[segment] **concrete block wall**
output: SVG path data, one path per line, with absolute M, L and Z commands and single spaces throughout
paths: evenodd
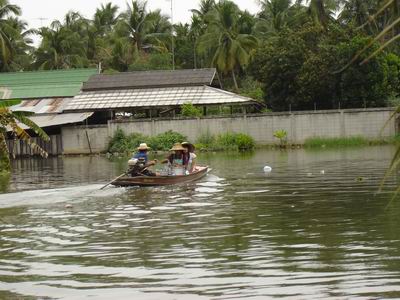
M 376 139 L 396 135 L 396 120 L 392 119 L 382 132 L 384 124 L 388 121 L 394 110 L 389 108 L 381 108 L 377 109 L 359 109 L 303 112 L 283 113 L 272 113 L 256 115 L 220 117 L 209 117 L 192 119 L 146 120 L 118 121 L 109 121 L 108 125 L 100 126 L 85 126 L 67 127 L 62 130 L 64 150 L 65 154 L 90 153 L 86 134 L 87 130 L 93 153 L 106 151 L 109 139 L 119 127 L 127 134 L 136 132 L 152 136 L 171 130 L 179 132 L 188 137 L 189 141 L 195 141 L 203 134 L 209 133 L 214 135 L 229 132 L 239 132 L 251 135 L 258 144 L 270 144 L 279 142 L 273 136 L 274 131 L 282 129 L 288 131 L 288 139 L 290 143 L 302 144 L 309 137 L 324 137 L 328 138 L 339 137 L 362 136 L 369 139 Z
M 98 125 L 94 126 L 79 126 L 63 127 L 61 131 L 63 142 L 63 154 L 83 154 L 98 153 L 105 152 L 107 148 L 110 136 L 107 125 Z

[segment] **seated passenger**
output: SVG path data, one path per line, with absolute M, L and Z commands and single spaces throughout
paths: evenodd
M 172 175 L 184 175 L 188 160 L 186 155 L 184 153 L 185 150 L 180 143 L 175 143 L 173 147 L 169 150 L 173 152 L 166 159 L 161 162 L 164 163 L 168 163 L 172 171 Z
M 192 144 L 188 142 L 183 142 L 182 145 L 185 149 L 185 154 L 187 157 L 187 162 L 188 160 L 186 171 L 187 169 L 188 173 L 192 173 L 195 169 L 196 165 L 196 159 L 197 157 L 195 153 L 194 154 L 195 148 L 196 147 Z

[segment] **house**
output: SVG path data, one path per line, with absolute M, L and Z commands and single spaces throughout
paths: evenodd
M 69 124 L 81 124 L 94 113 L 89 112 L 71 113 L 63 113 L 64 109 L 72 98 L 79 93 L 84 82 L 88 80 L 90 76 L 98 73 L 98 69 L 70 69 L 64 70 L 0 73 L 0 101 L 5 100 L 18 99 L 22 102 L 10 108 L 14 111 L 30 111 L 36 114 L 29 118 L 46 131 L 47 134 L 51 136 L 51 143 L 45 143 L 39 140 L 37 142 L 45 148 L 49 154 L 62 154 L 61 126 Z M 18 154 L 31 154 L 30 149 L 20 141 L 13 140 L 9 140 L 8 143 L 10 150 Z M 25 129 L 28 127 L 21 126 Z
M 95 118 L 99 122 L 105 122 L 118 116 L 141 116 L 149 118 L 156 117 L 174 117 L 184 103 L 188 103 L 201 108 L 207 114 L 207 108 L 224 105 L 241 107 L 259 105 L 259 103 L 249 98 L 214 87 L 213 84 L 216 73 L 216 69 L 210 68 L 208 69 L 192 69 L 152 71 L 141 71 L 111 74 L 100 74 L 92 76 L 83 85 L 81 92 L 72 99 L 64 109 L 64 112 L 95 112 Z

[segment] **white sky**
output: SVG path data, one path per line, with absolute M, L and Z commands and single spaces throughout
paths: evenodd
M 22 11 L 22 19 L 28 22 L 28 26 L 31 28 L 37 28 L 43 26 L 48 26 L 54 19 L 62 20 L 67 12 L 71 10 L 77 11 L 87 18 L 92 18 L 97 8 L 104 4 L 111 2 L 119 7 L 121 12 L 127 8 L 127 0 L 42 0 L 9 0 L 10 4 L 15 4 L 21 7 Z M 173 5 L 174 23 L 181 22 L 189 22 L 191 14 L 190 9 L 197 8 L 201 0 L 173 0 Z M 170 15 L 171 5 L 169 0 L 148 0 L 148 10 L 162 9 L 161 10 L 163 14 Z M 246 9 L 252 13 L 256 13 L 259 9 L 259 7 L 256 0 L 233 0 L 242 10 Z

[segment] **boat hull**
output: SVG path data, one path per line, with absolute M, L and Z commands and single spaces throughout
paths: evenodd
M 190 182 L 197 180 L 201 178 L 207 174 L 209 169 L 208 167 L 197 167 L 196 171 L 188 175 L 163 176 L 141 176 L 133 177 L 125 176 L 118 179 L 111 184 L 115 186 L 119 186 L 123 187 L 130 186 L 160 186 L 171 185 Z

